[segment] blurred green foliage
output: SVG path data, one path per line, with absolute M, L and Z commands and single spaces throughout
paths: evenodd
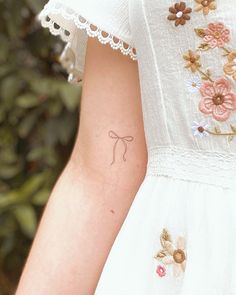
M 42 0 L 0 0 L 0 295 L 8 295 L 13 294 L 20 275 L 45 204 L 48 199 L 51 189 L 69 157 L 73 145 L 78 123 L 78 110 L 81 87 L 69 85 L 67 78 L 58 61 L 60 53 L 64 45 L 59 39 L 51 36 L 47 30 L 42 28 L 35 17 L 46 2 Z

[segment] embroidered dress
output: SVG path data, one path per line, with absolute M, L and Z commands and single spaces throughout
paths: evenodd
M 236 45 L 236 0 L 188 0 L 184 1 L 168 0 L 50 0 L 38 16 L 44 27 L 48 27 L 54 35 L 60 35 L 67 45 L 61 56 L 61 62 L 68 72 L 70 83 L 77 83 L 83 76 L 84 59 L 88 35 L 94 37 L 138 62 L 139 66 L 144 124 L 148 153 L 148 161 L 146 174 L 110 252 L 94 295 L 236 295 L 236 289 Z

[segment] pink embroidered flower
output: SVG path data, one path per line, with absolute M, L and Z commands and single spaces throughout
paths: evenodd
M 206 29 L 204 31 L 204 40 L 211 48 L 220 47 L 224 47 L 225 43 L 228 43 L 230 40 L 230 30 L 225 27 L 223 23 L 210 23 Z
M 212 114 L 213 118 L 219 121 L 226 121 L 229 117 L 232 111 L 236 110 L 236 94 L 232 90 L 231 83 L 226 77 L 222 77 L 212 82 L 208 81 L 203 83 L 200 89 L 202 96 L 201 100 L 199 104 L 199 110 L 206 114 Z
M 166 274 L 166 268 L 164 266 L 158 265 L 156 271 L 156 272 L 160 277 L 164 277 Z
M 169 233 L 166 229 L 163 229 L 160 238 L 162 249 L 158 251 L 158 253 L 153 257 L 156 259 L 166 266 L 171 265 L 172 265 L 173 269 L 173 275 L 177 277 L 178 276 L 180 276 L 185 272 L 187 255 L 185 250 L 186 246 L 186 242 L 185 238 L 181 236 L 177 237 L 176 243 L 173 243 L 173 242 Z

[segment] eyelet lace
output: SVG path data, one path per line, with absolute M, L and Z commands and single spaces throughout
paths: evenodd
M 38 19 L 41 23 L 43 27 L 48 28 L 53 35 L 60 36 L 64 42 L 68 43 L 72 42 L 73 37 L 73 33 L 62 27 L 52 18 L 48 15 L 59 15 L 66 20 L 73 22 L 78 29 L 84 30 L 89 37 L 98 38 L 99 42 L 103 44 L 108 44 L 115 50 L 119 50 L 125 55 L 129 55 L 133 60 L 137 60 L 137 55 L 135 49 L 130 45 L 119 39 L 111 34 L 104 31 L 92 24 L 81 15 L 61 3 L 57 2 L 48 2 L 38 16 Z M 75 61 L 72 59 L 68 67 L 68 60 L 67 61 L 67 71 L 69 71 L 71 81 L 72 80 L 77 80 L 74 76 L 78 71 L 74 66 Z M 65 54 L 67 59 L 68 59 L 68 55 L 73 56 L 67 45 Z

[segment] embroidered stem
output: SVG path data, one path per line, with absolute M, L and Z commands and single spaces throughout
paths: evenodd
M 208 80 L 212 82 L 214 82 L 214 80 L 212 80 L 210 76 L 206 73 L 205 74 L 202 70 L 198 69 L 197 71 Z
M 206 129 L 207 132 L 212 135 L 216 135 L 229 136 L 236 136 L 236 133 L 232 133 L 234 132 L 231 133 L 232 132 L 227 133 L 228 132 L 224 133 L 221 132 L 221 133 L 211 131 Z
M 222 47 L 222 51 L 223 49 L 227 54 L 227 55 L 231 53 L 231 50 L 228 49 L 224 47 Z

